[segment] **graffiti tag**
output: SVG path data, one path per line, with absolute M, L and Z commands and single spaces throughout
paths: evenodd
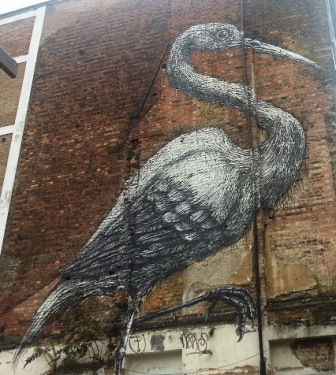
M 203 353 L 207 351 L 208 345 L 209 335 L 206 333 L 198 333 L 189 331 L 185 331 L 181 334 L 180 338 L 182 345 L 183 349 L 190 349 L 195 351 L 195 353 Z
M 146 342 L 145 338 L 143 334 L 134 334 L 136 335 L 131 335 L 129 339 L 129 346 L 131 350 L 135 353 L 142 353 L 145 351 L 146 347 Z

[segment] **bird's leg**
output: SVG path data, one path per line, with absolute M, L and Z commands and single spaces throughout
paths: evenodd
M 229 287 L 225 288 L 218 288 L 203 294 L 193 299 L 182 304 L 158 311 L 140 318 L 133 323 L 136 324 L 156 318 L 163 315 L 171 313 L 184 308 L 189 307 L 204 301 L 207 301 L 211 303 L 209 307 L 206 319 L 216 306 L 217 302 L 222 301 L 230 306 L 236 308 L 238 314 L 239 322 L 238 328 L 239 334 L 239 341 L 241 340 L 245 332 L 246 321 L 249 319 L 253 322 L 256 316 L 255 300 L 253 296 L 246 288 L 240 287 Z
M 115 355 L 115 370 L 116 368 L 115 374 L 117 375 L 121 375 L 122 366 L 126 351 L 127 344 L 130 336 L 130 333 L 134 318 L 135 314 L 135 310 L 131 309 L 133 310 L 128 311 L 127 314 L 127 322 L 123 331 L 122 335 L 121 340 L 116 350 Z

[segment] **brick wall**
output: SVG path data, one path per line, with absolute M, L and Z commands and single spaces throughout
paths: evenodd
M 24 71 L 25 69 L 25 63 L 18 65 L 18 72 L 17 76 L 15 80 L 11 79 L 2 71 L 0 76 L 2 91 L 0 95 L 1 99 L 2 106 L 0 114 L 0 120 L 1 126 L 5 126 L 14 124 L 19 101 Z
M 22 335 L 34 313 L 58 276 L 58 271 L 77 254 L 112 208 L 128 177 L 167 143 L 181 134 L 209 125 L 222 128 L 238 146 L 249 147 L 249 121 L 242 111 L 202 102 L 175 91 L 168 83 L 166 65 L 171 44 L 182 31 L 195 24 L 213 22 L 231 23 L 240 28 L 240 5 L 238 1 L 209 0 L 109 1 L 70 0 L 48 6 L 45 20 L 13 200 L 11 206 L 0 270 L 0 323 L 3 340 Z M 306 132 L 308 144 L 304 166 L 296 184 L 271 215 L 262 212 L 258 217 L 259 243 L 261 254 L 263 308 L 267 309 L 270 301 L 306 297 L 318 299 L 323 294 L 330 298 L 335 286 L 335 193 L 334 189 L 335 161 L 332 108 L 333 67 L 324 1 L 250 0 L 245 2 L 244 20 L 246 34 L 293 51 L 313 60 L 325 67 L 326 73 L 317 72 L 298 63 L 247 52 L 247 81 L 256 88 L 257 96 L 287 111 L 299 119 Z M 243 61 L 241 49 L 226 52 L 196 53 L 192 61 L 198 71 L 231 82 L 244 83 Z M 180 303 L 191 275 L 190 270 L 163 281 L 146 300 L 143 307 L 144 312 Z M 0 103 L 6 103 L 0 113 L 0 119 L 6 126 L 12 121 L 20 79 L 7 85 Z M 11 24 L 13 32 L 4 46 L 10 53 L 17 53 L 17 35 L 29 36 L 30 19 L 19 25 Z M 232 249 L 238 252 L 245 247 L 250 259 L 241 260 L 247 276 L 251 274 L 251 248 L 253 240 L 251 235 Z M 257 130 L 252 119 L 253 145 L 259 144 L 266 135 Z M 203 273 L 210 275 L 214 265 L 204 264 Z M 231 269 L 225 280 L 218 274 L 218 282 L 228 281 L 233 274 Z M 20 51 L 27 47 L 26 38 L 20 38 Z M 272 322 L 281 318 L 272 312 Z M 222 258 L 223 268 L 229 260 Z M 241 283 L 250 284 L 243 277 Z M 249 286 L 254 289 L 254 281 Z
M 2 190 L 12 138 L 12 131 L 16 118 L 26 65 L 25 61 L 18 64 L 17 78 L 12 79 L 1 70 L 0 73 L 0 84 L 1 88 L 0 99 L 0 130 L 1 134 L 0 137 L 1 141 L 0 150 L 0 185 Z M 2 24 L 0 26 L 0 40 L 1 45 L 13 58 L 23 56 L 28 54 L 30 40 L 34 21 L 32 17 L 23 20 Z

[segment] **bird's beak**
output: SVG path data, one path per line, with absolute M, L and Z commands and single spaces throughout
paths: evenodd
M 319 65 L 308 59 L 300 55 L 282 48 L 253 39 L 249 38 L 245 38 L 244 41 L 245 46 L 252 49 L 256 52 L 259 53 L 269 54 L 273 56 L 285 58 L 313 67 L 319 70 L 324 70 Z

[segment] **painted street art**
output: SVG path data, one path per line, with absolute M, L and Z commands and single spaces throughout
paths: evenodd
M 173 88 L 187 95 L 206 102 L 236 108 L 258 117 L 258 124 L 268 135 L 259 149 L 244 149 L 235 145 L 222 130 L 209 126 L 180 136 L 169 143 L 150 159 L 126 184 L 113 209 L 86 245 L 73 261 L 60 271 L 61 279 L 38 310 L 15 355 L 17 361 L 24 346 L 33 342 L 57 313 L 93 295 L 112 295 L 118 291 L 127 291 L 130 298 L 124 331 L 116 357 L 116 374 L 120 374 L 125 350 L 134 320 L 140 304 L 158 282 L 172 274 L 215 254 L 221 249 L 237 242 L 249 232 L 255 210 L 271 208 L 284 196 L 293 183 L 300 170 L 304 156 L 306 142 L 304 132 L 298 120 L 288 113 L 264 101 L 257 99 L 253 90 L 240 84 L 231 83 L 200 74 L 191 65 L 190 60 L 193 52 L 214 51 L 224 51 L 239 48 L 250 48 L 257 52 L 288 59 L 319 69 L 315 63 L 297 54 L 278 47 L 246 37 L 231 24 L 210 23 L 191 27 L 178 36 L 172 47 L 167 68 L 169 82 Z M 239 287 L 217 289 L 174 308 L 179 309 L 205 300 L 210 302 L 210 310 L 220 300 L 236 308 L 239 319 L 239 340 L 243 337 L 246 321 L 255 319 L 255 299 L 247 289 Z M 160 312 L 147 318 L 158 316 Z

